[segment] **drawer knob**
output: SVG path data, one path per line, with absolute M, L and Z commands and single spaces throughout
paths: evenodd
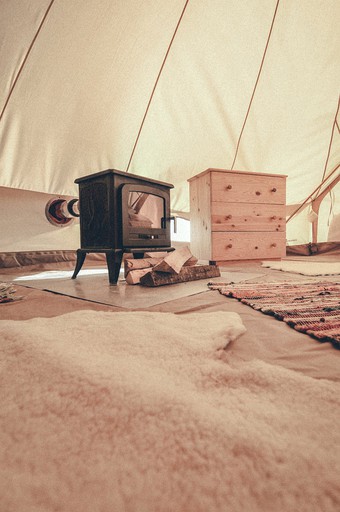
M 278 245 L 276 243 L 272 243 L 271 246 L 271 247 L 275 247 Z
M 271 220 L 275 220 L 276 218 L 275 214 L 274 216 L 271 217 Z
M 261 193 L 260 191 L 256 191 L 256 195 L 258 196 L 262 194 Z
M 276 192 L 277 190 L 275 187 L 271 189 L 271 192 Z
M 258 248 L 258 246 L 255 246 L 255 250 L 259 249 Z
M 231 186 L 230 184 L 226 186 L 226 190 L 231 190 L 232 188 L 232 184 Z
M 228 220 L 232 219 L 232 215 L 230 214 L 226 216 L 225 219 L 226 220 Z
M 232 248 L 232 244 L 230 244 L 232 243 L 228 244 L 226 248 Z

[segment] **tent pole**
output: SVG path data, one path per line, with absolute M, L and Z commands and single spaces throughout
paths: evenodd
M 312 210 L 317 214 L 317 216 L 314 221 L 313 219 L 312 226 L 312 243 L 317 243 L 318 227 L 318 216 L 319 210 L 321 203 L 325 197 L 334 187 L 340 180 L 340 174 L 335 178 L 334 178 L 330 184 L 326 187 L 326 189 L 311 202 L 312 206 Z
M 294 212 L 290 215 L 286 221 L 287 224 L 301 209 L 305 206 L 309 199 L 311 199 L 314 194 L 318 192 L 324 183 L 339 169 L 340 165 L 339 163 L 331 172 L 313 191 Z M 313 200 L 317 199 L 318 195 L 317 197 Z

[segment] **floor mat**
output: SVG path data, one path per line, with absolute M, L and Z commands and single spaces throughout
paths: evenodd
M 218 289 L 224 295 L 235 298 L 257 310 L 283 321 L 295 329 L 311 336 L 322 342 L 328 341 L 332 343 L 334 347 L 340 349 L 340 283 L 320 282 L 304 282 L 300 283 L 282 282 L 273 282 L 271 283 L 250 283 L 230 285 L 224 285 L 220 283 L 212 283 L 208 285 L 212 289 Z
M 11 277 L 13 284 L 47 291 L 103 304 L 133 309 L 152 306 L 204 292 L 208 290 L 207 285 L 210 281 L 222 279 L 227 282 L 240 282 L 261 277 L 262 273 L 232 272 L 221 272 L 221 277 L 213 279 L 204 279 L 153 288 L 144 287 L 139 285 L 127 285 L 122 273 L 117 286 L 109 285 L 107 269 L 94 269 L 82 270 L 78 275 L 77 279 L 70 279 L 74 271 L 51 271 Z

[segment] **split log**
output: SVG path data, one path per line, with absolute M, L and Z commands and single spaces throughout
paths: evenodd
M 145 259 L 150 258 L 162 260 L 163 259 L 169 255 L 169 252 L 146 252 L 145 255 Z M 192 255 L 184 264 L 185 266 L 190 265 L 194 265 L 198 262 L 198 258 Z
M 125 259 L 124 262 L 124 278 L 125 276 L 125 279 L 129 272 L 133 270 L 149 268 L 149 269 L 162 261 L 162 258 L 153 258 L 149 257 L 151 258 L 133 259 Z
M 164 259 L 157 257 L 152 258 L 150 257 L 141 259 L 137 259 L 129 258 L 124 260 L 124 277 L 126 278 L 129 272 L 133 270 L 149 268 L 149 269 L 160 263 Z M 184 266 L 189 266 L 196 265 L 198 261 L 197 257 L 191 256 L 184 264 Z
M 184 264 L 192 257 L 192 253 L 190 251 L 188 247 L 183 247 L 170 253 L 157 265 L 154 268 L 155 271 L 165 272 L 170 273 L 174 273 L 178 274 L 181 270 Z
M 194 256 L 191 256 L 184 264 L 183 266 L 192 266 L 197 264 L 198 260 L 199 259 Z
M 140 284 L 144 286 L 153 287 L 190 281 L 215 277 L 220 277 L 220 272 L 219 267 L 214 265 L 197 265 L 193 266 L 183 266 L 178 274 L 174 273 L 155 271 L 155 267 L 140 278 Z
M 144 255 L 145 258 L 149 258 L 149 257 L 153 258 L 157 258 L 162 259 L 166 257 L 169 253 L 170 252 L 164 251 L 151 251 L 149 252 L 145 252 Z
M 129 271 L 125 278 L 126 282 L 127 283 L 131 285 L 139 284 L 140 283 L 140 279 L 148 273 L 152 271 L 150 267 L 147 268 L 141 269 L 137 269 Z

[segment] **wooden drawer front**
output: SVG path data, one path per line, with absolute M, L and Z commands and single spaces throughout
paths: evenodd
M 235 203 L 213 202 L 211 206 L 211 231 L 285 231 L 285 205 L 254 204 L 242 203 Z
M 219 201 L 237 203 L 258 203 L 281 204 L 285 204 L 286 198 L 286 181 L 285 177 L 261 176 L 254 174 L 254 176 L 249 174 L 245 175 L 234 173 L 211 172 L 211 185 L 212 201 Z
M 211 260 L 218 261 L 245 259 L 264 259 L 281 258 L 286 255 L 286 242 L 284 233 L 273 232 L 271 233 L 265 232 L 256 233 L 252 232 L 245 233 L 245 232 L 232 233 L 212 232 L 212 256 Z

